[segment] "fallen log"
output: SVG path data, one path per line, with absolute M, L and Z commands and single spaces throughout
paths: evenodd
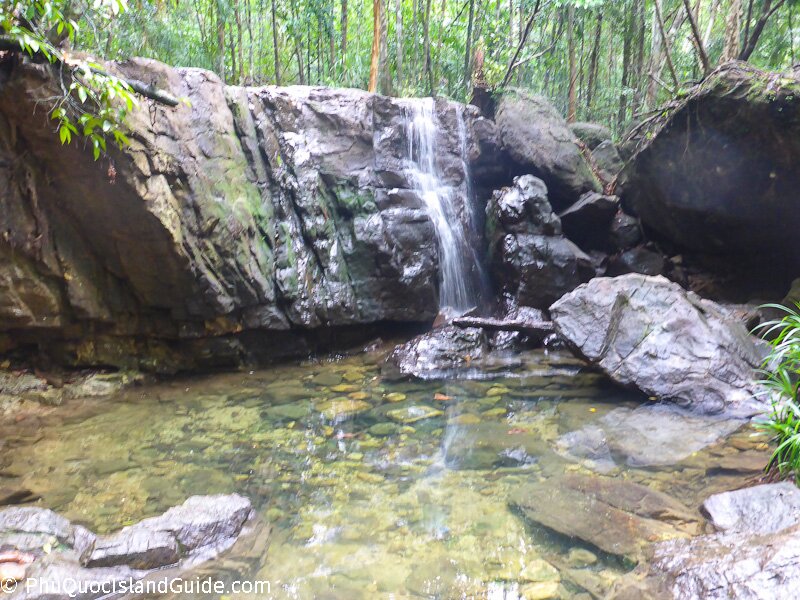
M 509 331 L 515 331 L 531 335 L 547 335 L 554 332 L 553 322 L 549 321 L 535 321 L 520 319 L 510 319 L 506 320 L 493 318 L 483 317 L 462 316 L 452 320 L 453 325 L 460 328 L 481 328 L 486 330 Z

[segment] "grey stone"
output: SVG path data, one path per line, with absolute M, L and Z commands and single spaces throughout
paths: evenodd
M 489 257 L 493 275 L 505 291 L 521 305 L 543 309 L 562 295 L 592 277 L 595 273 L 591 258 L 561 235 L 561 223 L 550 207 L 544 187 L 540 181 L 530 176 L 515 178 L 513 186 L 495 192 L 486 207 Z
M 442 377 L 468 365 L 471 361 L 484 355 L 488 349 L 486 336 L 480 328 L 460 328 L 448 325 L 416 337 L 408 342 L 397 346 L 387 358 L 381 371 L 387 377 L 412 376 L 423 379 L 434 379 Z
M 495 118 L 504 146 L 511 157 L 519 166 L 520 171 L 539 174 L 547 185 L 553 204 L 560 208 L 564 208 L 575 201 L 583 193 L 589 191 L 600 191 L 600 186 L 578 147 L 576 138 L 564 119 L 546 98 L 518 90 L 512 90 L 504 94 L 499 100 Z
M 615 381 L 623 385 L 638 388 L 646 394 L 706 413 L 725 412 L 731 416 L 751 416 L 764 410 L 763 403 L 754 399 L 759 390 L 755 383 L 756 371 L 763 357 L 763 349 L 741 324 L 732 319 L 714 303 L 703 299 L 664 278 L 632 274 L 613 278 L 596 278 L 566 295 L 549 308 L 557 332 L 585 358 L 596 365 Z
M 91 553 L 85 565 L 90 568 L 126 565 L 135 569 L 147 570 L 163 567 L 177 563 L 181 557 L 177 541 L 171 533 L 162 531 L 152 531 L 147 526 L 135 525 L 126 528 L 115 534 L 98 538 Z
M 604 195 L 594 192 L 587 192 L 574 204 L 559 214 L 565 236 L 585 250 L 598 249 L 604 249 L 608 243 L 610 226 L 619 206 L 619 199 L 615 196 Z
M 576 137 L 587 146 L 590 150 L 594 150 L 597 146 L 606 141 L 611 141 L 613 134 L 609 128 L 600 124 L 588 122 L 576 122 L 569 124 L 569 128 Z
M 710 497 L 703 503 L 703 509 L 711 522 L 717 529 L 727 532 L 743 532 L 749 534 L 770 534 L 800 524 L 800 489 L 790 481 L 771 484 L 765 484 L 717 494 Z

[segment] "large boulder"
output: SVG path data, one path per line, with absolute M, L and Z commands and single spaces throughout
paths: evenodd
M 57 93 L 50 67 L 23 61 L 11 67 L 0 89 L 0 230 L 0 349 L 40 347 L 55 362 L 72 365 L 108 365 L 163 371 L 238 363 L 304 353 L 335 338 L 345 345 L 385 321 L 422 322 L 433 320 L 438 308 L 438 262 L 436 236 L 424 202 L 408 172 L 407 116 L 411 102 L 350 90 L 304 87 L 230 88 L 207 70 L 172 68 L 152 60 L 137 59 L 105 67 L 112 72 L 150 83 L 188 101 L 173 108 L 143 105 L 130 114 L 130 145 L 96 161 L 82 144 L 61 147 L 39 103 Z M 437 172 L 456 198 L 468 199 L 468 173 L 472 164 L 489 178 L 501 171 L 498 128 L 465 105 L 442 100 L 435 102 Z M 459 217 L 468 220 L 471 207 L 463 200 Z
M 654 278 L 635 273 L 614 278 L 596 278 L 566 295 L 549 308 L 557 332 L 585 358 L 599 367 L 615 381 L 623 385 L 638 388 L 648 395 L 707 413 L 729 412 L 739 416 L 753 415 L 763 410 L 763 405 L 753 397 L 759 391 L 754 382 L 757 378 L 756 369 L 762 361 L 762 351 L 741 323 L 732 319 L 729 314 L 713 302 L 703 299 L 660 276 Z
M 487 205 L 487 233 L 491 271 L 504 291 L 522 305 L 538 308 L 545 308 L 556 299 L 591 278 L 595 273 L 591 259 L 574 244 L 562 235 L 561 221 L 553 212 L 548 199 L 548 192 L 545 183 L 530 174 L 515 179 L 513 185 L 495 192 Z
M 505 148 L 511 158 L 519 167 L 517 172 L 537 174 L 544 180 L 550 192 L 554 206 L 560 209 L 572 204 L 586 191 L 601 191 L 600 186 L 578 145 L 578 141 L 564 119 L 546 98 L 518 90 L 507 91 L 500 99 L 497 108 L 495 118 Z
M 613 137 L 611 130 L 607 127 L 600 124 L 589 122 L 575 122 L 568 125 L 573 134 L 591 150 L 593 150 L 602 143 L 607 141 L 611 141 Z
M 681 250 L 709 256 L 717 256 L 740 273 L 747 267 L 756 269 L 761 278 L 780 277 L 786 285 L 800 270 L 800 247 L 797 243 L 797 232 L 800 227 L 800 172 L 797 167 L 800 150 L 800 72 L 795 70 L 784 73 L 765 72 L 744 63 L 727 63 L 635 130 L 626 144 L 635 153 L 625 172 L 624 201 L 651 231 Z

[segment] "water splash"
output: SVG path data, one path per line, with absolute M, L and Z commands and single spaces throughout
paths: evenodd
M 462 314 L 476 305 L 477 296 L 472 274 L 477 271 L 475 256 L 469 243 L 465 226 L 473 226 L 475 218 L 472 212 L 468 184 L 468 172 L 464 173 L 465 185 L 459 186 L 448 185 L 442 181 L 436 166 L 438 126 L 435 109 L 435 102 L 432 98 L 406 99 L 406 134 L 408 142 L 408 160 L 407 174 L 424 202 L 436 232 L 439 251 L 440 275 L 440 312 L 447 316 Z M 462 155 L 466 150 L 466 128 L 464 124 L 462 148 Z M 462 164 L 466 170 L 466 161 L 462 156 Z M 460 119 L 463 125 L 463 115 L 459 113 Z M 466 212 L 466 219 L 462 215 Z

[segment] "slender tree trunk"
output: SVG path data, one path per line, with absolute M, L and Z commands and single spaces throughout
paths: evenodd
M 216 57 L 217 61 L 216 68 L 217 73 L 224 82 L 225 80 L 225 21 L 224 8 L 222 0 L 217 0 L 215 5 L 216 11 L 216 15 L 217 53 Z
M 402 10 L 403 6 L 402 0 L 396 0 L 396 26 L 396 76 L 399 87 L 402 87 L 403 83 L 403 63 L 404 55 L 403 22 L 403 14 Z
M 645 42 L 646 32 L 645 9 L 645 0 L 635 0 L 636 38 L 636 47 L 633 84 L 634 90 L 632 108 L 633 115 L 638 114 L 641 109 L 643 98 L 644 82 Z
M 246 4 L 246 14 L 248 38 L 248 64 L 247 83 L 252 83 L 254 70 L 254 53 L 255 41 L 253 36 L 251 2 L 252 0 L 245 0 Z
M 601 8 L 597 13 L 594 41 L 591 53 L 587 86 L 586 105 L 587 113 L 591 116 L 593 115 L 592 108 L 592 103 L 597 80 L 598 66 L 598 60 L 602 35 L 603 12 Z
M 625 17 L 624 27 L 623 52 L 623 60 L 621 80 L 620 84 L 621 88 L 619 102 L 617 120 L 618 129 L 622 129 L 627 120 L 628 96 L 629 92 L 628 88 L 629 80 L 633 31 L 633 19 L 629 12 Z
M 245 76 L 243 52 L 243 33 L 240 2 L 238 0 L 235 4 L 235 18 L 237 33 L 237 42 L 238 64 L 239 68 L 238 83 L 240 84 L 244 82 Z
M 347 0 L 341 0 L 341 31 L 340 54 L 343 67 L 346 63 L 347 42 L 348 20 L 348 4 Z
M 434 82 L 433 71 L 430 48 L 430 26 L 431 0 L 426 0 L 425 7 L 425 12 L 423 22 L 423 51 L 424 69 L 427 80 L 430 95 L 434 96 Z
M 463 76 L 463 84 L 468 94 L 469 90 L 471 77 L 471 67 L 472 39 L 474 20 L 475 0 L 468 0 L 469 7 L 468 22 L 466 37 Z
M 684 4 L 690 24 L 697 52 L 704 74 L 708 74 L 710 71 L 710 64 L 696 20 L 689 0 L 683 0 Z M 764 1 L 769 2 L 769 0 Z
M 740 54 L 739 42 L 740 32 L 741 0 L 731 0 L 725 25 L 725 35 L 723 51 L 719 62 L 726 62 L 735 59 Z
M 568 97 L 568 102 L 567 121 L 571 123 L 576 121 L 577 104 L 576 99 L 576 82 L 577 76 L 576 69 L 574 32 L 575 20 L 575 9 L 574 4 L 570 3 L 568 8 L 567 25 L 568 58 L 569 68 Z
M 271 0 L 272 33 L 274 61 L 274 76 L 276 85 L 281 85 L 281 67 L 279 53 L 279 45 L 278 28 L 276 14 L 276 0 Z
M 381 93 L 385 95 L 392 95 L 392 85 L 391 74 L 389 66 L 388 39 L 388 0 L 380 0 L 381 7 L 380 32 L 379 67 L 379 80 Z
M 772 0 L 764 0 L 758 20 L 752 28 L 750 35 L 745 44 L 738 58 L 745 61 L 749 59 L 755 49 L 766 24 L 769 19 L 785 2 L 785 0 L 780 0 L 773 5 Z
M 380 43 L 381 25 L 381 0 L 373 0 L 373 36 L 369 80 L 368 88 L 369 92 L 373 93 L 377 92 L 378 82 L 381 41 Z

